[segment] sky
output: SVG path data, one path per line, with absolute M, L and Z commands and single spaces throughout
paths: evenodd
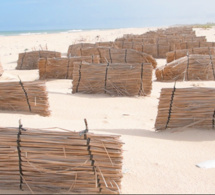
M 36 30 L 79 29 L 98 29 L 121 28 L 146 27 L 163 26 L 179 24 L 190 24 L 215 22 L 215 0 L 0 0 L 0 31 Z

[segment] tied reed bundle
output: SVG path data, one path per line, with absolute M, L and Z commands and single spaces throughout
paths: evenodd
M 100 62 L 99 56 L 76 56 L 78 57 L 62 58 L 49 58 L 43 59 L 45 58 L 39 59 L 38 63 L 40 79 L 42 80 L 45 79 L 73 79 L 72 74 L 73 76 L 73 70 L 74 62 L 79 62 L 98 63 Z
M 215 55 L 215 47 L 198 47 L 196 48 L 180 50 L 177 50 L 170 52 L 169 51 L 166 55 L 167 63 L 169 63 L 173 61 L 183 57 L 186 56 L 187 56 L 188 52 L 189 54 L 193 54 L 210 55 Z
M 28 112 L 41 115 L 44 116 L 49 116 L 50 114 L 48 100 L 45 83 L 37 81 L 38 82 L 23 82 L 23 84 L 20 80 L 20 82 L 0 82 L 0 92 L 1 96 L 0 101 L 0 110 L 7 111 L 15 111 Z
M 114 42 L 96 42 L 95 44 L 91 43 L 81 43 L 70 45 L 68 49 L 67 55 L 68 57 L 73 56 L 82 56 L 81 50 L 84 48 L 93 47 L 93 48 L 96 47 L 113 47 L 113 48 L 115 47 Z
M 215 125 L 215 88 L 201 88 L 197 87 L 193 88 L 173 88 L 175 89 L 167 88 L 163 88 L 161 91 L 160 99 L 158 108 L 158 112 L 156 120 L 155 125 L 156 130 L 163 130 L 169 128 L 177 128 L 190 127 L 208 129 L 214 129 Z
M 76 93 L 80 92 L 82 93 L 97 94 L 101 94 L 106 93 L 112 95 L 119 96 L 123 96 L 148 95 L 151 93 L 152 85 L 152 71 L 153 69 L 151 64 L 145 63 L 139 64 L 135 63 L 129 64 L 131 63 L 116 63 L 96 64 L 78 63 L 74 63 L 73 80 L 73 88 L 72 93 Z
M 19 70 L 25 70 L 38 69 L 38 60 L 41 58 L 59 58 L 61 57 L 61 53 L 60 52 L 50 51 L 33 51 L 31 52 L 20 53 L 19 55 L 19 58 L 17 62 L 17 66 L 16 69 Z
M 184 80 L 188 81 L 203 80 L 215 80 L 215 66 L 214 68 L 215 62 L 215 57 L 211 55 L 200 55 L 194 54 L 190 55 L 188 54 L 187 56 L 183 57 L 157 69 L 156 70 L 156 76 L 158 81 L 167 81 Z
M 87 129 L 80 133 L 68 130 L 58 129 L 36 129 L 24 128 L 21 126 L 18 128 L 0 128 L 0 190 L 5 189 L 20 189 L 34 193 L 55 193 L 108 194 L 119 194 L 121 189 L 122 169 L 122 146 L 123 144 L 120 140 L 120 136 L 116 135 L 103 135 L 88 133 Z

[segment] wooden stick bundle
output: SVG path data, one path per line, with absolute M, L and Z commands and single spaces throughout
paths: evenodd
M 188 81 L 195 80 L 215 80 L 215 66 L 214 68 L 215 62 L 215 57 L 211 55 L 202 55 L 192 54 L 171 62 L 163 66 L 156 69 L 156 76 L 158 81 L 167 81 L 184 80 Z
M 108 94 L 118 96 L 127 96 L 144 95 L 148 95 L 151 93 L 152 85 L 152 72 L 153 68 L 152 68 L 151 64 L 123 63 L 116 63 L 96 64 L 78 63 L 74 63 L 73 80 L 73 93 L 82 92 L 82 93 L 99 94 L 107 93 Z
M 40 82 L 35 82 L 0 82 L 0 91 L 1 95 L 0 102 L 0 110 L 7 111 L 14 111 L 29 112 L 37 114 L 44 116 L 48 116 L 50 114 L 48 100 L 48 96 L 46 90 L 45 84 L 44 82 Z
M 77 132 L 52 129 L 47 130 L 41 129 L 24 129 L 27 131 L 21 131 L 20 140 L 20 152 L 14 149 L 17 144 L 17 138 L 18 128 L 0 128 L 0 140 L 7 138 L 7 142 L 1 142 L 0 147 L 0 189 L 10 188 L 11 189 L 18 189 L 20 182 L 22 188 L 25 190 L 31 190 L 32 192 L 53 193 L 85 193 L 120 194 L 122 173 L 122 146 L 123 144 L 120 140 L 120 136 L 112 135 L 97 135 L 89 133 L 81 135 Z M 19 175 L 21 169 L 21 181 Z M 20 162 L 20 170 L 19 168 L 19 161 Z M 20 159 L 18 153 L 20 153 Z
M 100 62 L 99 56 L 75 56 L 77 57 L 61 58 L 48 58 L 44 59 L 44 58 L 39 59 L 38 63 L 40 79 L 42 80 L 45 79 L 72 79 L 74 62 L 79 62 L 98 63 Z
M 188 126 L 196 128 L 213 129 L 215 128 L 215 88 L 202 88 L 196 87 L 194 88 L 179 88 L 175 89 L 167 88 L 163 88 L 161 91 L 160 99 L 158 108 L 158 112 L 155 125 L 156 130 L 163 130 L 167 128 L 177 128 L 181 127 Z
M 35 51 L 23 53 L 20 53 L 19 56 L 17 63 L 17 65 L 16 69 L 19 70 L 23 70 L 38 69 L 38 60 L 41 58 L 59 58 L 61 57 L 61 53 L 60 52 L 50 51 L 46 51 L 42 50 L 44 51 Z

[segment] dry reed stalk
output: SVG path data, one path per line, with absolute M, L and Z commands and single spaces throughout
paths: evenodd
M 152 72 L 153 68 L 152 68 L 151 64 L 123 63 L 117 63 L 95 64 L 79 63 L 75 63 L 73 73 L 73 88 L 72 93 L 76 93 L 81 92 L 81 93 L 100 94 L 106 93 L 111 95 L 122 96 L 148 95 L 151 93 L 152 85 Z
M 50 114 L 48 100 L 48 96 L 46 91 L 46 87 L 44 82 L 40 82 L 35 82 L 1 82 L 0 85 L 1 98 L 0 99 L 0 110 L 7 111 L 14 111 L 29 112 L 37 114 L 44 116 L 48 116 Z
M 17 66 L 16 69 L 19 70 L 23 70 L 38 69 L 38 60 L 41 58 L 59 58 L 61 57 L 61 53 L 60 52 L 50 51 L 46 51 L 42 50 L 44 51 L 34 51 L 30 52 L 22 53 L 19 54 L 19 58 L 17 62 Z
M 0 140 L 7 139 L 7 142 L 0 142 L 0 189 L 19 189 L 19 184 L 25 190 L 34 193 L 68 193 L 113 194 L 119 194 L 121 189 L 122 169 L 122 146 L 123 144 L 120 140 L 120 136 L 112 135 L 97 135 L 89 133 L 80 136 L 78 132 L 58 130 L 54 129 L 44 130 L 46 129 L 24 129 L 26 130 L 21 132 L 18 143 L 17 141 L 18 128 L 0 128 Z M 19 150 L 15 149 L 19 147 Z
M 163 130 L 167 128 L 178 128 L 186 126 L 197 128 L 210 129 L 215 129 L 215 88 L 202 88 L 196 87 L 194 88 L 173 88 L 175 89 L 167 88 L 163 88 L 161 91 L 160 99 L 158 108 L 158 112 L 156 120 L 155 127 L 158 130 Z
M 210 55 L 202 55 L 192 54 L 171 62 L 163 66 L 156 69 L 156 76 L 158 81 L 167 81 L 184 80 L 188 81 L 197 80 L 215 80 L 215 69 L 214 64 L 215 66 L 215 60 L 214 56 Z
M 41 80 L 46 79 L 72 79 L 74 62 L 82 62 L 95 63 L 99 63 L 99 56 L 76 56 L 78 57 L 62 58 L 47 58 L 45 59 L 43 58 L 38 61 L 39 72 L 40 78 Z

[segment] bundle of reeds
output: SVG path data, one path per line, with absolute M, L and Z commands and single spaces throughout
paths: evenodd
M 47 116 L 50 114 L 48 100 L 45 83 L 43 82 L 35 81 L 37 82 L 23 82 L 19 81 L 21 82 L 0 82 L 0 92 L 1 96 L 0 101 L 0 110 L 5 111 L 15 111 L 28 112 L 41 115 L 43 116 Z
M 18 131 L 13 129 L 14 128 L 0 128 L 0 191 L 2 190 L 6 190 L 10 189 L 13 190 L 19 189 L 20 181 L 19 163 L 19 161 L 17 149 L 17 143 L 16 143 Z
M 211 55 L 203 55 L 191 54 L 193 55 L 188 55 L 177 60 L 171 62 L 163 66 L 156 69 L 156 76 L 158 81 L 167 81 L 184 80 L 188 81 L 197 80 L 215 80 L 215 66 L 214 68 L 215 62 L 215 57 Z
M 72 93 L 76 93 L 81 92 L 81 93 L 100 94 L 106 93 L 112 95 L 119 96 L 123 96 L 148 95 L 151 93 L 152 85 L 152 72 L 153 68 L 151 64 L 146 63 L 115 63 L 95 64 L 79 63 L 75 63 L 73 73 L 73 88 Z
M 45 58 L 39 59 L 38 63 L 40 79 L 42 80 L 45 79 L 72 79 L 73 71 L 73 66 L 74 62 L 80 62 L 97 63 L 95 64 L 99 63 L 100 59 L 99 56 L 93 56 L 80 56 L 65 58 L 49 58 L 43 59 Z
M 166 53 L 167 64 L 168 63 L 169 63 L 180 58 L 181 58 L 185 56 L 187 56 L 188 52 L 189 54 L 193 54 L 210 55 L 215 55 L 215 47 L 198 47 L 196 48 L 180 50 L 176 50 L 171 52 Z
M 100 59 L 100 63 L 108 63 L 106 62 L 115 63 L 151 63 L 154 68 L 157 66 L 156 60 L 150 55 L 130 49 L 120 49 L 104 47 L 96 47 L 92 48 L 88 47 L 89 48 L 85 48 L 81 49 L 82 56 L 86 56 L 99 55 Z
M 21 128 L 0 128 L 0 164 L 0 189 L 19 189 L 19 187 L 32 193 L 56 193 L 109 194 L 119 194 L 121 189 L 122 169 L 122 146 L 123 144 L 120 140 L 120 136 L 116 135 L 98 135 L 90 133 L 82 133 L 59 129 L 25 129 Z
M 67 54 L 67 57 L 77 56 L 81 56 L 81 49 L 83 48 L 92 47 L 96 47 L 96 44 L 90 43 L 77 43 L 79 44 L 74 44 L 69 46 Z
M 115 46 L 114 42 L 110 41 L 111 42 L 96 42 L 96 46 L 103 47 L 115 47 Z
M 175 128 L 190 127 L 211 129 L 215 128 L 215 88 L 202 88 L 198 87 L 190 88 L 174 88 L 173 89 L 169 88 L 163 88 L 161 91 L 160 99 L 158 108 L 158 112 L 156 120 L 155 125 L 156 130 L 163 130 L 169 128 Z
M 43 51 L 36 51 L 21 53 L 19 54 L 19 58 L 17 62 L 17 66 L 16 69 L 19 70 L 23 70 L 38 69 L 38 62 L 39 58 L 59 58 L 61 57 L 61 53 L 59 52 L 51 51 L 47 51 L 41 50 Z

